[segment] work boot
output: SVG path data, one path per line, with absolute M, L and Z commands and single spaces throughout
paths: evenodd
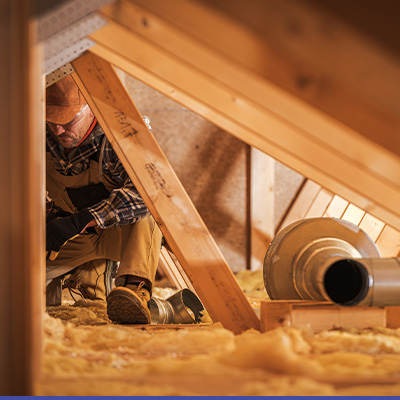
M 107 299 L 107 312 L 109 319 L 118 324 L 151 324 L 151 318 L 150 311 L 147 304 L 150 299 L 150 292 L 144 286 L 145 282 L 141 282 L 138 284 L 129 284 L 125 286 L 118 286 L 112 289 Z
M 69 288 L 72 298 L 74 293 L 79 295 L 86 299 L 95 300 L 101 300 L 106 301 L 107 297 L 111 290 L 112 286 L 112 279 L 115 275 L 118 265 L 114 260 L 100 259 L 92 260 L 78 267 L 69 275 L 67 275 L 62 288 Z
M 46 283 L 46 306 L 60 306 L 62 303 L 62 284 L 63 276 L 61 276 L 53 279 L 47 282 Z

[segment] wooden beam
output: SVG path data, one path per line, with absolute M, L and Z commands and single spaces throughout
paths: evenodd
M 247 3 L 240 0 L 221 1 L 217 0 L 201 0 L 195 1 L 173 0 L 166 3 L 161 0 L 120 0 L 119 4 L 104 10 L 107 14 L 125 26 L 147 37 L 155 43 L 161 39 L 156 37 L 163 30 L 165 42 L 162 46 L 188 62 L 201 65 L 203 60 L 195 58 L 197 48 L 179 54 L 175 38 L 160 25 L 151 26 L 154 16 L 174 27 L 187 37 L 193 38 L 206 47 L 228 59 L 232 65 L 239 65 L 277 85 L 385 147 L 390 151 L 400 155 L 400 141 L 397 137 L 400 109 L 398 105 L 400 97 L 393 82 L 400 83 L 400 72 L 397 58 L 386 47 L 387 38 L 383 41 L 375 40 L 374 24 L 368 33 L 358 30 L 344 12 L 340 15 L 330 10 L 337 2 L 306 0 L 289 1 L 273 0 L 253 0 Z M 388 2 L 380 9 L 380 13 L 400 12 L 400 6 L 394 2 Z M 372 12 L 363 0 L 353 0 L 363 11 L 362 16 Z M 391 31 L 396 33 L 397 25 L 392 22 Z M 238 86 L 248 85 L 250 81 L 238 82 Z M 225 79 L 222 69 L 218 79 Z M 210 58 L 203 59 L 210 67 Z M 277 111 L 282 104 L 275 105 Z M 180 43 L 185 43 L 185 39 L 181 38 Z M 372 14 L 371 19 L 377 18 Z
M 282 225 L 278 228 L 280 229 L 299 219 L 305 218 L 318 217 L 339 218 L 353 223 L 361 228 L 376 244 L 382 257 L 396 257 L 399 255 L 400 243 L 400 232 L 389 226 L 375 217 L 340 197 L 329 192 L 313 182 L 307 180 L 301 188 L 288 211 L 286 216 L 283 220 Z
M 367 213 L 367 215 L 366 213 L 358 226 L 367 233 L 374 242 L 376 242 L 379 236 L 384 228 L 385 224 L 381 221 L 371 215 Z
M 359 306 L 347 307 L 327 302 L 317 302 L 298 300 L 291 301 L 287 300 L 262 300 L 260 305 L 261 323 L 261 330 L 262 332 L 283 327 L 294 327 L 309 326 L 315 332 L 337 328 L 354 328 L 363 329 L 373 327 L 387 327 L 387 311 L 388 307 L 375 307 Z M 399 307 L 393 307 L 390 318 L 392 326 L 398 325 L 398 320 L 394 316 Z
M 346 210 L 341 218 L 358 226 L 366 213 L 365 211 L 358 207 L 353 204 L 349 204 Z
M 29 110 L 27 114 L 29 119 L 25 121 L 26 126 L 24 147 L 27 151 L 26 158 L 25 173 L 27 177 L 27 192 L 24 197 L 26 212 L 23 229 L 26 243 L 24 265 L 25 273 L 24 277 L 27 281 L 26 295 L 24 299 L 27 318 L 24 335 L 28 345 L 25 368 L 28 372 L 29 380 L 27 390 L 29 394 L 34 395 L 37 382 L 43 378 L 42 371 L 43 327 L 42 322 L 45 311 L 46 282 L 45 243 L 45 214 L 45 157 L 45 78 L 42 68 L 42 64 L 44 56 L 44 44 L 35 42 L 38 29 L 37 22 L 34 18 L 30 17 L 29 30 L 29 37 L 32 42 L 29 50 L 30 62 L 28 67 L 29 71 Z M 21 284 L 21 275 L 17 275 L 12 288 Z M 19 372 L 16 378 L 19 392 L 21 389 L 21 377 Z M 20 246 L 18 242 L 15 251 L 20 252 Z M 20 107 L 18 113 L 20 119 Z
M 306 180 L 300 189 L 298 193 L 286 215 L 282 222 L 278 228 L 278 230 L 281 230 L 292 223 L 298 220 L 305 218 L 306 214 L 315 198 L 321 190 L 321 186 L 310 180 Z
M 398 306 L 387 306 L 385 307 L 387 322 L 387 327 L 391 329 L 396 329 L 400 328 L 400 307 Z
M 197 112 L 249 144 L 263 151 L 330 190 L 396 227 L 400 227 L 400 212 L 397 206 L 400 200 L 400 161 L 391 151 L 380 146 L 350 124 L 346 125 L 276 86 L 273 82 L 250 67 L 276 61 L 276 52 L 268 53 L 268 49 L 252 54 L 253 49 L 265 49 L 264 41 L 241 28 L 239 24 L 227 23 L 227 19 L 208 10 L 194 2 L 171 1 L 168 6 L 162 2 L 154 0 L 150 2 L 141 2 L 139 7 L 128 1 L 120 1 L 106 13 L 115 20 L 91 36 L 99 44 L 91 50 L 103 56 L 121 68 Z M 229 37 L 237 55 L 243 62 L 233 60 L 223 51 L 215 51 L 215 46 L 221 47 L 222 37 Z M 220 23 L 218 30 L 226 28 L 223 35 L 213 35 L 213 45 L 208 30 L 212 21 Z M 383 115 L 379 111 L 366 106 L 361 109 L 368 115 Z M 243 46 L 244 41 L 233 42 L 232 37 L 246 37 L 247 47 Z M 201 14 L 204 18 L 200 28 L 198 22 L 193 21 Z M 394 120 L 377 117 L 379 121 Z M 188 10 L 200 12 L 190 14 Z M 186 19 L 181 15 L 184 9 Z M 349 115 L 354 111 L 349 108 Z
M 330 203 L 328 207 L 323 215 L 324 217 L 337 218 L 341 218 L 349 204 L 349 202 L 343 199 L 339 196 L 335 195 Z
M 159 226 L 168 244 L 185 270 L 197 293 L 213 321 L 221 321 L 224 327 L 238 333 L 251 328 L 259 329 L 259 320 L 218 248 L 151 132 L 147 128 L 141 116 L 110 63 L 88 52 L 72 63 L 77 75 L 75 78 L 117 154 Z
M 24 0 L 2 1 L 0 17 L 0 47 L 2 56 L 0 62 L 0 113 L 2 122 L 0 158 L 0 178 L 2 193 L 0 200 L 0 253 L 1 257 L 0 270 L 0 392 L 2 396 L 34 396 L 34 387 L 41 373 L 41 323 L 44 307 L 44 222 L 45 218 L 44 201 L 44 150 L 44 80 L 41 74 L 42 51 L 36 42 L 37 23 L 32 18 L 31 2 Z
M 183 289 L 187 287 L 186 283 L 180 274 L 176 270 L 175 264 L 174 264 L 165 247 L 162 247 L 161 250 L 159 264 L 157 269 L 162 275 L 166 276 L 171 284 L 178 289 Z
M 262 269 L 265 256 L 269 244 L 275 235 L 275 161 L 264 153 L 254 148 L 251 148 L 250 155 L 250 241 L 251 245 L 250 258 L 250 270 L 257 270 Z
M 314 199 L 307 212 L 305 216 L 307 218 L 322 217 L 323 215 L 326 211 L 333 198 L 333 193 L 322 188 L 321 188 L 317 195 Z
M 170 252 L 163 246 L 161 250 L 160 259 L 160 263 L 165 273 L 169 279 L 175 286 L 176 288 L 181 289 L 188 288 L 194 292 L 195 292 L 194 288 L 189 279 L 188 279 L 184 270 L 180 265 L 175 256 Z
M 386 225 L 380 234 L 376 242 L 379 249 L 382 257 L 400 257 L 400 232 L 387 225 Z
M 332 193 L 325 190 L 318 185 L 310 181 L 306 181 L 299 191 L 279 229 L 284 227 L 298 219 L 316 217 L 340 218 L 359 226 L 376 244 L 382 257 L 398 257 L 400 246 L 400 232 L 389 226 L 375 217 L 340 197 L 336 195 L 332 197 Z

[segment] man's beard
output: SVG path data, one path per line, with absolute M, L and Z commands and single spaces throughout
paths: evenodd
M 57 137 L 57 138 L 62 146 L 67 147 L 63 145 L 63 139 L 69 140 L 68 141 L 68 147 L 66 148 L 71 148 L 76 146 L 79 142 L 78 138 L 74 137 L 69 136 L 71 135 L 65 134 L 63 134 Z

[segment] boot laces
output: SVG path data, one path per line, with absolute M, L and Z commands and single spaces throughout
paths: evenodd
M 83 294 L 80 292 L 79 288 L 76 288 L 76 284 L 74 280 L 70 279 L 66 279 L 66 280 L 63 285 L 62 288 L 63 289 L 67 288 L 72 299 L 76 302 L 78 302 L 77 301 L 74 296 L 75 295 L 73 294 L 78 295 L 82 298 L 84 298 Z
M 139 296 L 142 300 L 147 301 L 146 298 L 147 297 L 149 293 L 147 289 L 145 287 L 144 289 L 145 282 L 143 281 L 141 281 L 138 285 L 132 284 L 126 286 L 133 291 L 137 296 Z
M 72 279 L 67 278 L 64 283 L 62 287 L 62 289 L 63 289 L 67 288 L 69 292 L 70 295 L 75 302 L 77 301 L 74 296 L 74 294 L 79 296 L 84 299 L 90 299 L 87 292 L 86 287 L 82 285 L 77 285 L 77 282 L 76 282 Z M 105 274 L 103 273 L 99 275 L 97 272 L 97 268 L 96 270 L 97 276 L 96 281 L 94 285 L 94 295 L 95 299 L 97 296 L 98 280 Z M 140 282 L 143 283 L 145 282 Z
M 135 294 L 136 292 L 139 296 L 144 298 L 146 294 L 147 293 L 143 290 L 142 289 L 145 284 L 144 281 L 141 281 L 137 287 L 135 290 L 134 288 Z

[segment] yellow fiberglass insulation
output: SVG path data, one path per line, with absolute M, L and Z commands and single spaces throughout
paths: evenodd
M 329 395 L 400 395 L 400 330 L 382 328 L 334 330 L 313 333 L 309 326 L 281 328 L 263 333 L 251 330 L 236 336 L 218 323 L 203 323 L 195 325 L 145 326 L 124 326 L 111 324 L 107 317 L 105 302 L 80 301 L 74 305 L 70 304 L 49 308 L 44 318 L 44 339 L 42 357 L 43 377 L 36 386 L 35 395 L 139 395 L 143 396 L 218 395 L 259 396 L 284 395 L 288 396 Z

